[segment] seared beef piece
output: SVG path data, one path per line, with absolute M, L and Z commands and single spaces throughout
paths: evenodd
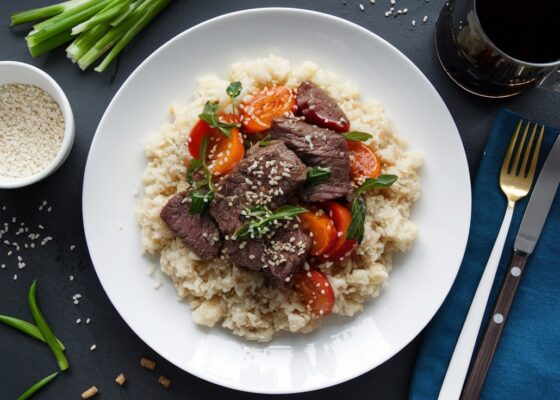
M 312 238 L 298 226 L 297 221 L 294 220 L 287 223 L 269 236 L 257 239 L 248 239 L 245 241 L 236 241 L 232 240 L 226 241 L 225 248 L 226 253 L 230 256 L 235 265 L 253 270 L 263 270 L 269 277 L 278 282 L 285 282 L 287 277 L 291 277 L 294 273 L 298 271 L 303 264 L 312 245 Z
M 215 223 L 207 212 L 200 214 L 191 214 L 189 211 L 190 203 L 187 192 L 181 192 L 172 197 L 162 209 L 160 216 L 168 226 L 183 242 L 188 248 L 204 261 L 209 261 L 218 256 L 222 245 L 222 240 L 218 229 Z
M 274 121 L 269 131 L 272 138 L 284 141 L 287 147 L 295 152 L 300 159 L 309 167 L 329 167 L 331 174 L 328 180 L 315 186 L 305 186 L 301 191 L 301 198 L 307 202 L 321 202 L 346 196 L 352 193 L 352 187 L 350 181 L 350 168 L 348 147 L 344 137 L 333 131 L 315 126 L 295 118 L 282 118 Z
M 266 205 L 272 210 L 284 204 L 305 182 L 307 171 L 306 167 L 296 155 L 286 147 L 282 141 L 263 147 L 256 145 L 249 150 L 246 157 L 231 171 L 222 178 L 216 186 L 216 197 L 210 207 L 210 213 L 215 218 L 222 233 L 226 235 L 232 235 L 243 223 L 241 212 L 246 208 L 251 208 L 256 205 Z
M 338 132 L 347 132 L 350 127 L 348 119 L 338 105 L 326 92 L 319 88 L 309 81 L 305 81 L 298 86 L 297 99 L 297 105 L 299 110 L 304 117 L 306 122 L 334 130 Z

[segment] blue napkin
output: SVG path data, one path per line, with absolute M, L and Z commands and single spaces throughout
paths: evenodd
M 560 399 L 560 195 L 557 193 L 539 241 L 529 260 L 519 286 L 498 348 L 494 356 L 481 397 L 485 399 L 540 399 Z M 472 220 L 465 256 L 455 282 L 443 305 L 426 329 L 414 373 L 409 397 L 413 400 L 437 399 L 452 353 L 470 304 L 496 238 L 506 209 L 506 199 L 499 189 L 499 170 L 512 133 L 521 117 L 507 110 L 502 110 L 497 117 L 487 144 L 474 186 Z M 492 308 L 511 257 L 513 243 L 528 201 L 528 196 L 516 204 L 514 215 L 490 298 L 482 328 L 484 330 L 489 312 Z M 560 130 L 547 127 L 542 145 L 538 173 Z

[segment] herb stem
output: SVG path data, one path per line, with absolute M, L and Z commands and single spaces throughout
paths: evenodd
M 59 372 L 56 372 L 42 379 L 36 383 L 28 389 L 21 395 L 16 399 L 18 400 L 25 400 L 29 398 L 35 393 L 43 387 L 49 383 L 57 377 L 58 373 Z
M 37 282 L 35 279 L 30 288 L 28 298 L 30 310 L 37 327 L 43 336 L 54 355 L 61 370 L 65 370 L 69 368 L 69 364 L 67 359 L 53 332 L 47 323 L 39 308 L 36 295 L 37 286 Z
M 8 316 L 0 315 L 0 322 L 4 323 L 4 324 L 22 332 L 36 339 L 46 343 L 45 339 L 37 327 L 29 322 Z M 58 343 L 62 350 L 65 350 L 63 343 L 57 339 Z

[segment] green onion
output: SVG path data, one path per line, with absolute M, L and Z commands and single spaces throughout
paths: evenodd
M 108 51 L 108 53 L 95 70 L 102 73 L 122 50 L 149 22 L 173 0 L 72 0 L 61 3 L 28 11 L 12 14 L 12 26 L 33 21 L 42 21 L 35 24 L 26 39 L 29 50 L 33 57 L 38 56 L 73 39 L 76 39 L 67 48 L 67 56 L 82 69 L 88 68 Z
M 59 372 L 56 372 L 42 379 L 36 383 L 28 389 L 21 395 L 16 399 L 18 400 L 25 400 L 29 398 L 35 393 L 43 387 L 49 383 L 57 377 L 58 373 Z
M 58 33 L 71 29 L 82 21 L 86 20 L 95 14 L 113 0 L 102 0 L 102 1 L 84 10 L 69 16 L 42 26 L 38 29 L 36 28 L 26 37 L 28 44 L 33 46 L 43 41 L 48 39 Z M 62 16 L 63 14 L 58 15 Z
M 36 57 L 41 55 L 67 42 L 71 41 L 73 38 L 69 30 L 65 32 L 61 32 L 50 38 L 34 45 L 28 44 L 28 48 L 32 57 Z
M 108 32 L 111 27 L 107 24 L 100 24 L 85 32 L 84 32 L 68 46 L 66 50 L 67 56 L 69 58 L 75 63 L 100 39 Z
M 129 42 L 165 7 L 169 4 L 171 0 L 154 0 L 154 3 L 146 12 L 119 40 L 102 62 L 94 70 L 98 72 L 104 72 L 107 67 Z
M 54 355 L 61 370 L 65 370 L 69 368 L 69 364 L 54 334 L 48 325 L 38 306 L 36 295 L 37 282 L 35 279 L 30 288 L 28 298 L 30 310 L 34 320 L 39 330 L 43 336 Z
M 4 324 L 22 332 L 36 339 L 46 343 L 45 339 L 37 327 L 29 322 L 8 316 L 0 315 L 0 322 L 4 323 Z M 56 339 L 58 343 L 62 350 L 66 350 L 64 346 L 60 340 Z
M 20 12 L 15 13 L 11 15 L 11 26 L 15 26 L 21 24 L 35 21 L 41 19 L 52 17 L 65 11 L 70 10 L 90 0 L 71 0 L 66 2 L 65 2 L 31 10 Z
M 72 30 L 72 34 L 75 35 L 88 30 L 102 23 L 109 22 L 117 16 L 123 11 L 128 8 L 132 0 L 115 0 L 89 19 L 76 26 Z

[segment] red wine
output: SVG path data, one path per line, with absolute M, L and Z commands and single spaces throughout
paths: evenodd
M 560 60 L 560 39 L 558 28 L 560 21 L 560 0 L 475 0 L 476 10 L 481 26 L 488 37 L 496 47 L 508 55 L 519 60 L 532 63 L 548 63 Z

